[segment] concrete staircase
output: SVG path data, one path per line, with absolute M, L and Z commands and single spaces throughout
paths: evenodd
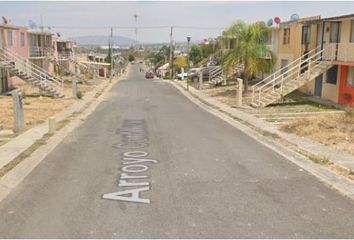
M 0 67 L 8 70 L 12 76 L 16 76 L 26 82 L 31 84 L 51 96 L 55 97 L 60 98 L 64 97 L 63 84 L 63 80 L 57 78 L 53 75 L 22 57 L 11 51 L 7 49 L 0 49 Z
M 252 87 L 252 97 L 251 106 L 258 108 L 260 107 L 264 107 L 281 99 L 288 94 L 301 87 L 313 80 L 318 76 L 326 71 L 332 64 L 335 54 L 335 50 L 334 46 L 329 46 L 320 50 L 320 46 L 310 51 L 286 66 L 280 69 L 268 77 L 264 79 Z
M 207 63 L 211 63 L 214 60 L 218 59 L 220 61 L 223 56 L 228 52 L 226 51 L 221 49 L 211 54 L 206 58 L 204 59 L 200 62 L 196 64 L 197 67 L 201 67 L 207 65 L 209 64 Z
M 209 72 L 209 84 L 211 87 L 215 87 L 219 85 L 227 83 L 226 82 L 226 78 L 223 72 L 223 71 L 222 67 L 218 66 L 217 66 Z
M 88 71 L 88 67 L 85 65 L 75 60 L 72 56 L 73 55 L 62 55 L 58 56 L 58 58 L 55 57 L 54 54 L 48 54 L 47 56 L 47 60 L 51 62 L 55 65 L 59 67 L 65 74 L 73 75 L 74 76 L 80 81 L 84 83 L 86 81 L 80 74 L 73 71 L 68 68 L 68 67 L 63 63 L 67 61 L 72 63 L 76 66 L 82 71 Z

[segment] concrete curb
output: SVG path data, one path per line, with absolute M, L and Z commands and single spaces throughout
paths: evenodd
M 187 91 L 178 83 L 169 80 L 168 82 L 194 103 L 210 113 L 220 118 L 243 132 L 277 153 L 315 176 L 328 186 L 337 190 L 342 194 L 354 200 L 354 181 L 349 180 L 349 179 L 335 173 L 327 168 L 315 163 L 306 157 L 286 146 L 277 142 L 270 138 L 265 136 L 243 123 L 242 124 L 242 116 L 236 116 L 240 121 L 230 116 L 231 114 L 227 114 L 218 107 L 214 105 L 200 96 L 196 96 L 192 93 Z M 265 130 L 269 132 L 269 129 Z
M 48 131 L 48 121 L 32 128 L 26 131 L 0 147 L 0 169 L 9 163 L 15 158 L 32 145 L 37 140 L 43 137 Z M 108 84 L 104 82 L 97 86 L 97 88 L 90 92 L 85 95 L 82 101 L 75 102 L 69 106 L 53 116 L 57 122 L 59 122 L 65 119 L 75 112 L 83 108 L 87 104 L 94 99 L 94 96 L 99 92 Z
M 77 116 L 66 125 L 47 140 L 46 144 L 41 146 L 35 150 L 32 154 L 21 162 L 10 171 L 3 176 L 0 180 L 0 202 L 20 183 L 21 183 L 30 172 L 45 158 L 50 154 L 52 150 L 64 140 L 64 138 L 83 123 L 83 119 L 86 119 L 106 97 L 107 94 L 111 89 L 119 80 L 116 80 L 101 88 L 96 91 L 95 92 L 90 99 L 91 101 L 86 102 L 83 107 L 88 103 L 91 105 L 84 109 L 82 113 Z M 103 89 L 103 93 L 95 100 L 95 95 Z M 121 79 L 124 78 L 126 74 L 121 77 Z M 69 117 L 70 115 L 66 116 Z

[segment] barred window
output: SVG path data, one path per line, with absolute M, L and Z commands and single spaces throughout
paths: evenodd
M 283 31 L 283 45 L 289 44 L 290 42 L 290 28 L 285 28 Z

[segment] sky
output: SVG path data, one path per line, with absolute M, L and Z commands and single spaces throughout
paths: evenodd
M 223 29 L 229 27 L 239 19 L 249 23 L 257 21 L 265 21 L 276 16 L 280 17 L 281 21 L 289 20 L 291 15 L 295 13 L 302 17 L 318 15 L 322 17 L 327 17 L 354 13 L 354 1 L 338 2 L 331 1 L 319 2 L 301 1 L 297 2 L 291 1 L 263 1 L 259 2 L 253 1 L 249 2 L 243 1 L 205 1 L 181 1 L 177 2 L 169 1 L 140 1 L 114 2 L 110 1 L 100 2 L 89 1 L 71 2 L 67 1 L 29 2 L 0 2 L 0 15 L 8 18 L 12 24 L 28 26 L 31 19 L 38 25 L 51 26 L 53 31 L 60 32 L 62 36 L 69 37 L 92 35 L 110 35 L 109 26 L 124 28 L 113 28 L 113 35 L 135 38 L 134 29 L 126 28 L 135 26 L 134 14 L 138 15 L 137 26 L 168 26 L 163 28 L 143 29 L 138 29 L 138 41 L 144 43 L 151 43 L 168 42 L 170 38 L 170 26 L 188 26 L 193 28 L 173 28 L 173 41 L 185 41 L 187 35 L 196 41 L 220 35 Z

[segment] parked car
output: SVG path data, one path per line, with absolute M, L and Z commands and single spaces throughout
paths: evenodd
M 188 74 L 188 79 L 193 80 L 197 78 L 198 78 L 198 73 L 200 70 L 200 68 L 194 68 L 190 69 L 190 70 Z
M 190 79 L 194 81 L 197 81 L 199 79 L 200 73 L 201 72 L 202 72 L 203 80 L 209 80 L 209 75 L 210 71 L 211 71 L 216 68 L 218 67 L 216 66 L 210 66 L 206 67 L 199 69 L 192 75 L 190 75 Z
M 178 80 L 182 80 L 182 73 L 178 73 L 176 76 Z M 188 74 L 189 73 L 184 72 L 186 73 L 183 73 L 183 78 L 187 78 Z
M 153 72 L 149 71 L 148 70 L 145 74 L 145 78 L 148 79 L 153 79 L 154 77 L 154 76 Z

